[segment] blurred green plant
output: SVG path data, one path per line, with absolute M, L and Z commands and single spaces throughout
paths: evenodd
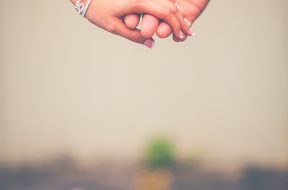
M 158 137 L 153 139 L 152 140 L 148 145 L 146 152 L 146 163 L 150 169 L 168 169 L 172 167 L 174 163 L 175 159 L 175 155 L 173 146 L 171 142 L 168 138 L 162 137 Z

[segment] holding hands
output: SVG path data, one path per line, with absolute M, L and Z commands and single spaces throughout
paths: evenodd
M 172 32 L 174 41 L 184 41 L 187 36 L 191 36 L 193 33 L 190 27 L 195 20 L 202 12 L 210 0 L 90 0 L 71 0 L 72 3 L 80 6 L 77 11 L 87 18 L 91 22 L 97 26 L 102 28 L 107 31 L 123 37 L 137 43 L 143 44 L 150 48 L 153 48 L 154 42 L 152 36 L 156 33 L 159 38 L 167 38 Z M 141 31 L 137 28 L 138 27 L 141 15 L 142 16 Z M 83 13 L 83 6 L 85 10 L 85 5 L 86 3 L 86 9 Z

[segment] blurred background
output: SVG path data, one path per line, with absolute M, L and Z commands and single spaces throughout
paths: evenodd
M 197 35 L 188 39 L 183 43 L 175 43 L 170 39 L 156 39 L 156 45 L 152 50 L 108 33 L 87 22 L 74 12 L 73 7 L 68 0 L 39 1 L 35 0 L 23 1 L 0 0 L 0 180 L 0 190 L 147 190 L 221 190 L 288 190 L 288 184 L 288 0 L 250 0 L 235 1 L 227 0 L 211 1 L 206 11 L 193 26 Z

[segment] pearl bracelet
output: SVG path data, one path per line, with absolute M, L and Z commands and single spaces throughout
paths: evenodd
M 85 4 L 81 1 L 83 0 L 77 0 L 75 5 L 75 9 L 81 16 L 85 18 L 87 10 L 92 0 L 87 0 Z

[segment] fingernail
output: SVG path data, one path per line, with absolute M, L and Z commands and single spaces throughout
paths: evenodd
M 189 19 L 184 18 L 185 23 L 190 27 L 191 26 L 191 22 L 189 21 L 187 20 Z
M 180 33 L 180 39 L 184 39 L 184 34 L 181 30 Z
M 155 43 L 153 40 L 149 39 L 148 41 L 147 39 L 144 43 L 144 45 L 150 48 L 154 48 L 153 47 Z
M 194 33 L 192 28 L 188 29 L 190 30 L 191 36 L 195 36 L 196 35 L 195 31 Z

